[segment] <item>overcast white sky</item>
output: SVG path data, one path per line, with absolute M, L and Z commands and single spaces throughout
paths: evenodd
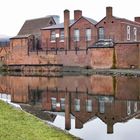
M 16 35 L 22 26 L 25 20 L 29 19 L 38 18 L 53 14 L 58 15 L 60 15 L 60 20 L 63 21 L 63 10 L 65 9 L 69 9 L 71 13 L 71 18 L 73 18 L 73 10 L 78 9 L 83 11 L 83 15 L 94 19 L 98 21 L 102 19 L 105 15 L 105 7 L 108 6 L 112 6 L 113 8 L 113 14 L 118 17 L 126 18 L 132 20 L 133 20 L 135 16 L 140 16 L 140 0 L 0 0 L 0 34 L 3 34 L 12 36 Z

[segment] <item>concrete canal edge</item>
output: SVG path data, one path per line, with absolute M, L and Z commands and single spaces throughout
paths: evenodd
M 13 75 L 24 76 L 54 76 L 59 77 L 57 76 L 74 75 L 92 75 L 96 74 L 107 75 L 117 76 L 121 75 L 126 76 L 133 76 L 140 77 L 140 69 L 95 69 L 88 67 L 71 66 L 55 65 L 47 65 L 43 64 L 45 65 L 16 65 L 4 66 L 0 68 L 1 72 L 3 72 L 7 74 Z
M 133 76 L 140 77 L 140 70 L 138 69 L 94 69 L 88 68 L 72 67 L 64 67 L 62 70 L 63 75 L 67 75 L 67 74 L 71 75 L 75 74 L 73 75 L 92 75 L 96 74 L 107 75 L 117 76 L 121 75 L 126 76 Z

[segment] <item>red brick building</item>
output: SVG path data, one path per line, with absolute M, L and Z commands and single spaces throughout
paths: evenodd
M 70 14 L 68 10 L 64 10 L 64 23 L 58 24 L 51 26 L 49 25 L 55 24 L 53 19 L 51 18 L 44 22 L 42 19 L 30 20 L 25 23 L 16 37 L 11 38 L 10 44 L 10 49 L 7 51 L 1 51 L 0 56 L 3 63 L 7 65 L 17 65 L 21 66 L 30 65 L 39 65 L 41 70 L 41 65 L 54 64 L 58 64 L 62 66 L 67 66 L 90 67 L 94 69 L 99 68 L 140 68 L 140 22 L 140 18 L 136 16 L 135 21 L 131 21 L 126 19 L 113 16 L 112 11 L 112 7 L 106 7 L 106 16 L 98 23 L 92 19 L 82 16 L 82 11 L 78 10 L 74 10 L 74 20 L 70 20 Z M 45 51 L 43 50 L 69 50 L 67 51 Z M 46 66 L 42 69 L 47 70 Z
M 97 31 L 98 37 L 98 39 L 112 39 L 116 42 L 127 42 L 140 41 L 140 17 L 136 17 L 134 22 L 124 18 L 120 18 L 113 16 L 113 11 L 112 7 L 106 7 L 106 16 L 100 21 L 96 24 Z
M 82 11 L 78 10 L 74 10 L 74 20 L 70 20 L 69 17 L 70 17 L 68 9 L 64 11 L 64 23 L 58 24 L 51 26 L 43 28 L 41 30 L 42 48 L 45 49 L 73 49 L 77 48 L 78 49 L 82 49 L 88 47 L 97 47 L 95 43 L 100 40 L 111 39 L 116 43 L 117 42 L 136 42 L 140 40 L 140 17 L 135 17 L 135 21 L 131 21 L 127 19 L 123 18 L 120 18 L 113 16 L 112 7 L 106 7 L 106 15 L 102 20 L 97 23 L 95 20 L 82 16 Z M 101 46 L 99 45 L 98 47 L 107 47 L 105 46 Z
M 27 46 L 31 50 L 41 49 L 41 45 L 40 36 L 41 34 L 40 29 L 47 26 L 53 25 L 57 23 L 57 19 L 56 21 L 55 18 L 59 18 L 59 16 L 48 16 L 46 17 L 34 19 L 28 20 L 27 19 L 21 28 L 18 34 L 17 35 L 17 36 L 11 38 L 11 46 L 14 47 L 20 47 L 24 46 L 25 47 Z
M 97 34 L 95 33 L 97 33 L 95 25 L 97 22 L 94 20 L 93 19 L 82 16 L 82 11 L 80 10 L 75 10 L 74 13 L 74 20 L 70 20 L 70 14 L 68 10 L 65 10 L 64 13 L 64 23 L 57 24 L 49 27 L 43 28 L 41 29 L 42 47 L 44 49 L 65 49 L 69 50 L 78 49 L 84 49 L 92 45 L 95 41 Z

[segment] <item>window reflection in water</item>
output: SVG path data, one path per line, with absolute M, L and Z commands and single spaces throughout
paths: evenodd
M 140 107 L 140 101 L 139 103 L 140 95 L 140 78 L 118 77 L 104 76 L 95 75 L 87 77 L 81 76 L 76 76 L 78 77 L 71 76 L 59 78 L 53 77 L 54 78 L 40 77 L 20 77 L 8 76 L 4 77 L 4 76 L 0 77 L 0 87 L 1 93 L 5 92 L 4 94 L 0 94 L 0 97 L 4 97 L 10 99 L 14 102 L 29 104 L 32 107 L 36 107 L 36 111 L 43 111 L 41 112 L 48 111 L 56 114 L 48 117 L 51 121 L 55 121 L 58 112 L 63 114 L 68 118 L 65 118 L 65 122 L 70 129 L 71 121 L 71 115 L 75 120 L 75 127 L 82 129 L 86 123 L 93 119 L 98 118 L 104 122 L 107 126 L 107 133 L 113 133 L 113 126 L 118 122 L 125 122 L 139 115 Z

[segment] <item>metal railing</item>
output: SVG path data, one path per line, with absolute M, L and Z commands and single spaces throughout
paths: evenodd
M 86 51 L 84 52 L 88 53 L 88 49 L 90 48 L 99 47 L 113 47 L 114 43 L 113 44 L 114 38 L 109 36 L 104 39 L 103 38 L 101 43 L 101 38 L 99 41 L 98 36 L 92 36 L 88 38 L 85 36 L 81 36 L 78 38 L 72 37 L 68 38 L 64 38 L 63 40 L 59 38 L 55 38 L 55 40 L 53 40 L 50 38 L 46 38 L 45 40 L 41 41 L 40 42 L 40 43 L 32 47 L 33 46 L 29 46 L 28 51 L 28 56 L 30 52 L 36 52 L 38 54 L 40 52 L 46 52 L 46 54 L 50 52 L 55 52 L 57 54 L 58 52 L 65 51 L 66 55 L 67 53 L 67 52 L 71 51 L 75 51 L 76 55 L 79 51 Z M 112 42 L 110 41 L 111 39 L 112 41 Z M 70 45 L 65 45 L 68 44 Z

